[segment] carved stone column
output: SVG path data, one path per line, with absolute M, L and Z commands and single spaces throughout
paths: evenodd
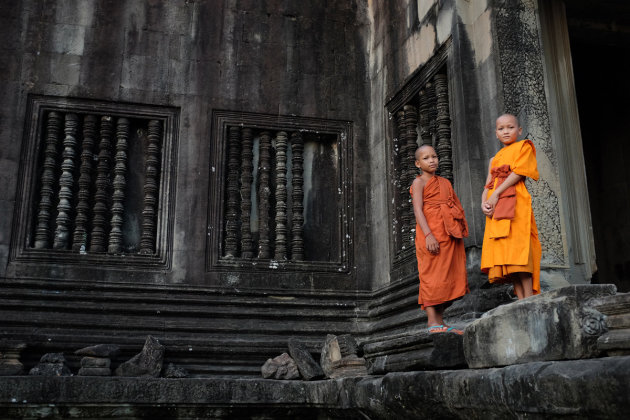
M 415 224 L 415 220 L 409 189 L 417 173 L 417 169 L 415 166 L 415 151 L 417 148 L 417 128 L 418 118 L 417 109 L 411 105 L 405 105 L 403 122 L 404 128 L 404 143 L 402 153 L 402 169 L 403 173 L 401 177 L 404 181 L 402 187 L 403 199 L 401 207 L 402 212 L 401 217 L 403 247 L 408 247 L 413 239 L 413 231 Z
M 241 138 L 241 206 L 241 258 L 254 258 L 252 235 L 250 223 L 250 218 L 252 205 L 251 200 L 251 191 L 253 179 L 253 133 L 251 128 L 243 128 Z
M 448 100 L 448 83 L 446 74 L 436 74 L 434 78 L 436 97 L 437 116 L 436 121 L 437 133 L 437 141 L 436 150 L 439 160 L 439 174 L 453 183 L 453 171 L 452 152 L 449 103 Z
M 40 199 L 37 216 L 37 225 L 36 229 L 34 247 L 38 249 L 45 249 L 50 247 L 51 231 L 50 226 L 51 212 L 53 205 L 55 190 L 55 176 L 57 169 L 57 163 L 58 155 L 57 148 L 62 120 L 61 114 L 53 111 L 48 113 L 46 128 L 46 147 L 44 153 L 43 171 L 41 181 Z
M 73 251 L 78 252 L 85 252 L 87 247 L 87 232 L 89 219 L 90 199 L 92 180 L 92 174 L 94 155 L 93 151 L 96 134 L 97 117 L 93 115 L 86 115 L 83 122 L 83 136 L 81 158 L 80 174 L 78 182 L 79 186 L 78 196 L 77 213 L 75 220 L 75 228 L 73 236 L 72 247 Z
M 143 188 L 144 197 L 143 201 L 142 222 L 142 230 L 140 242 L 140 254 L 151 254 L 155 253 L 156 232 L 156 219 L 159 188 L 160 160 L 160 141 L 162 134 L 162 122 L 158 120 L 150 120 L 148 124 L 145 171 L 145 182 Z
M 228 142 L 228 161 L 227 165 L 228 169 L 227 178 L 227 192 L 226 223 L 225 227 L 226 231 L 225 238 L 225 256 L 233 258 L 238 256 L 238 243 L 239 217 L 238 213 L 239 207 L 239 179 L 240 157 L 240 127 L 236 126 L 229 127 Z
M 109 240 L 108 252 L 114 254 L 122 252 L 122 230 L 124 210 L 127 164 L 127 155 L 129 131 L 129 120 L 126 118 L 118 118 L 117 123 L 116 134 L 117 138 L 114 171 L 113 189 L 114 187 L 111 222 L 111 228 Z
M 430 93 L 425 86 L 419 93 L 419 122 L 420 134 L 422 145 L 428 145 L 433 146 L 432 141 L 431 116 L 431 107 L 432 97 L 430 97 Z
M 60 191 L 59 192 L 59 200 L 57 208 L 58 212 L 57 216 L 53 247 L 56 249 L 67 249 L 69 245 L 70 234 L 73 191 L 74 180 L 73 175 L 75 164 L 75 149 L 77 144 L 76 133 L 77 135 L 78 115 L 71 113 L 65 114 L 65 125 L 64 129 L 65 135 L 63 142 L 64 147 L 62 157 L 61 174 L 59 180 Z
M 271 145 L 271 137 L 269 132 L 266 131 L 261 133 L 259 148 L 259 160 L 258 175 L 259 183 L 258 187 L 259 225 L 258 259 L 266 259 L 270 258 L 269 225 L 269 213 L 270 205 L 269 201 L 271 193 L 270 184 L 270 163 L 271 157 L 270 153 Z
M 304 213 L 303 200 L 304 196 L 303 185 L 303 154 L 304 146 L 302 136 L 300 132 L 293 132 L 291 136 L 292 164 L 292 227 L 291 231 L 292 235 L 291 244 L 291 260 L 298 261 L 304 260 L 304 250 L 303 235 Z
M 104 252 L 106 248 L 109 214 L 110 191 L 111 187 L 110 172 L 111 149 L 112 147 L 111 140 L 113 132 L 113 125 L 111 116 L 103 116 L 101 119 L 100 138 L 97 170 L 95 200 L 93 211 L 93 223 L 91 235 L 90 251 L 95 252 Z
M 287 260 L 287 184 L 286 174 L 287 170 L 286 166 L 287 158 L 287 132 L 279 131 L 276 136 L 276 180 L 275 199 L 276 203 L 275 228 L 276 235 L 275 240 L 275 252 L 274 259 L 279 260 Z

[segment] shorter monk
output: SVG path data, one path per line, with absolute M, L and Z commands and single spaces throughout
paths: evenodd
M 418 148 L 415 153 L 415 164 L 423 173 L 415 178 L 410 189 L 416 222 L 416 233 L 415 242 L 420 284 L 418 302 L 427 313 L 427 321 L 429 333 L 453 332 L 459 334 L 463 332 L 445 324 L 443 318 L 444 311 L 457 299 L 469 292 L 467 279 L 465 251 L 463 238 L 468 236 L 468 227 L 462 206 L 449 181 L 435 174 L 438 167 L 438 157 L 433 147 L 425 145 Z

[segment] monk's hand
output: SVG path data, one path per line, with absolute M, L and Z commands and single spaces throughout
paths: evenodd
M 426 246 L 429 252 L 433 254 L 435 254 L 439 253 L 439 243 L 432 233 L 429 233 L 429 234 L 425 239 Z
M 490 217 L 492 216 L 494 211 L 494 207 L 487 201 L 483 201 L 481 205 L 482 211 L 486 216 Z

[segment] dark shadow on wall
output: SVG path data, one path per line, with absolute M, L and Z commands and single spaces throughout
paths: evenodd
M 630 8 L 622 2 L 614 2 L 587 12 L 578 2 L 572 7 L 570 1 L 567 5 L 567 15 L 584 153 L 584 157 L 592 216 L 598 272 L 593 280 L 602 283 L 615 283 L 621 292 L 630 292 L 630 132 L 627 128 L 630 106 L 628 99 L 630 91 L 630 81 L 627 70 L 630 65 L 630 36 L 627 31 L 630 27 Z

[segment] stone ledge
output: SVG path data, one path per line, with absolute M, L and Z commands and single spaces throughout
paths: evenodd
M 385 376 L 305 382 L 256 379 L 201 378 L 195 379 L 159 379 L 84 377 L 37 377 L 21 376 L 0 378 L 0 418 L 9 418 L 54 416 L 64 418 L 139 418 L 143 417 L 160 418 L 248 418 L 253 416 L 257 418 L 350 419 L 360 418 L 381 419 L 422 417 L 439 418 L 504 418 L 511 417 L 544 418 L 562 417 L 600 419 L 623 418 L 630 410 L 630 356 L 583 360 L 528 363 L 501 368 L 447 371 L 392 373 Z

